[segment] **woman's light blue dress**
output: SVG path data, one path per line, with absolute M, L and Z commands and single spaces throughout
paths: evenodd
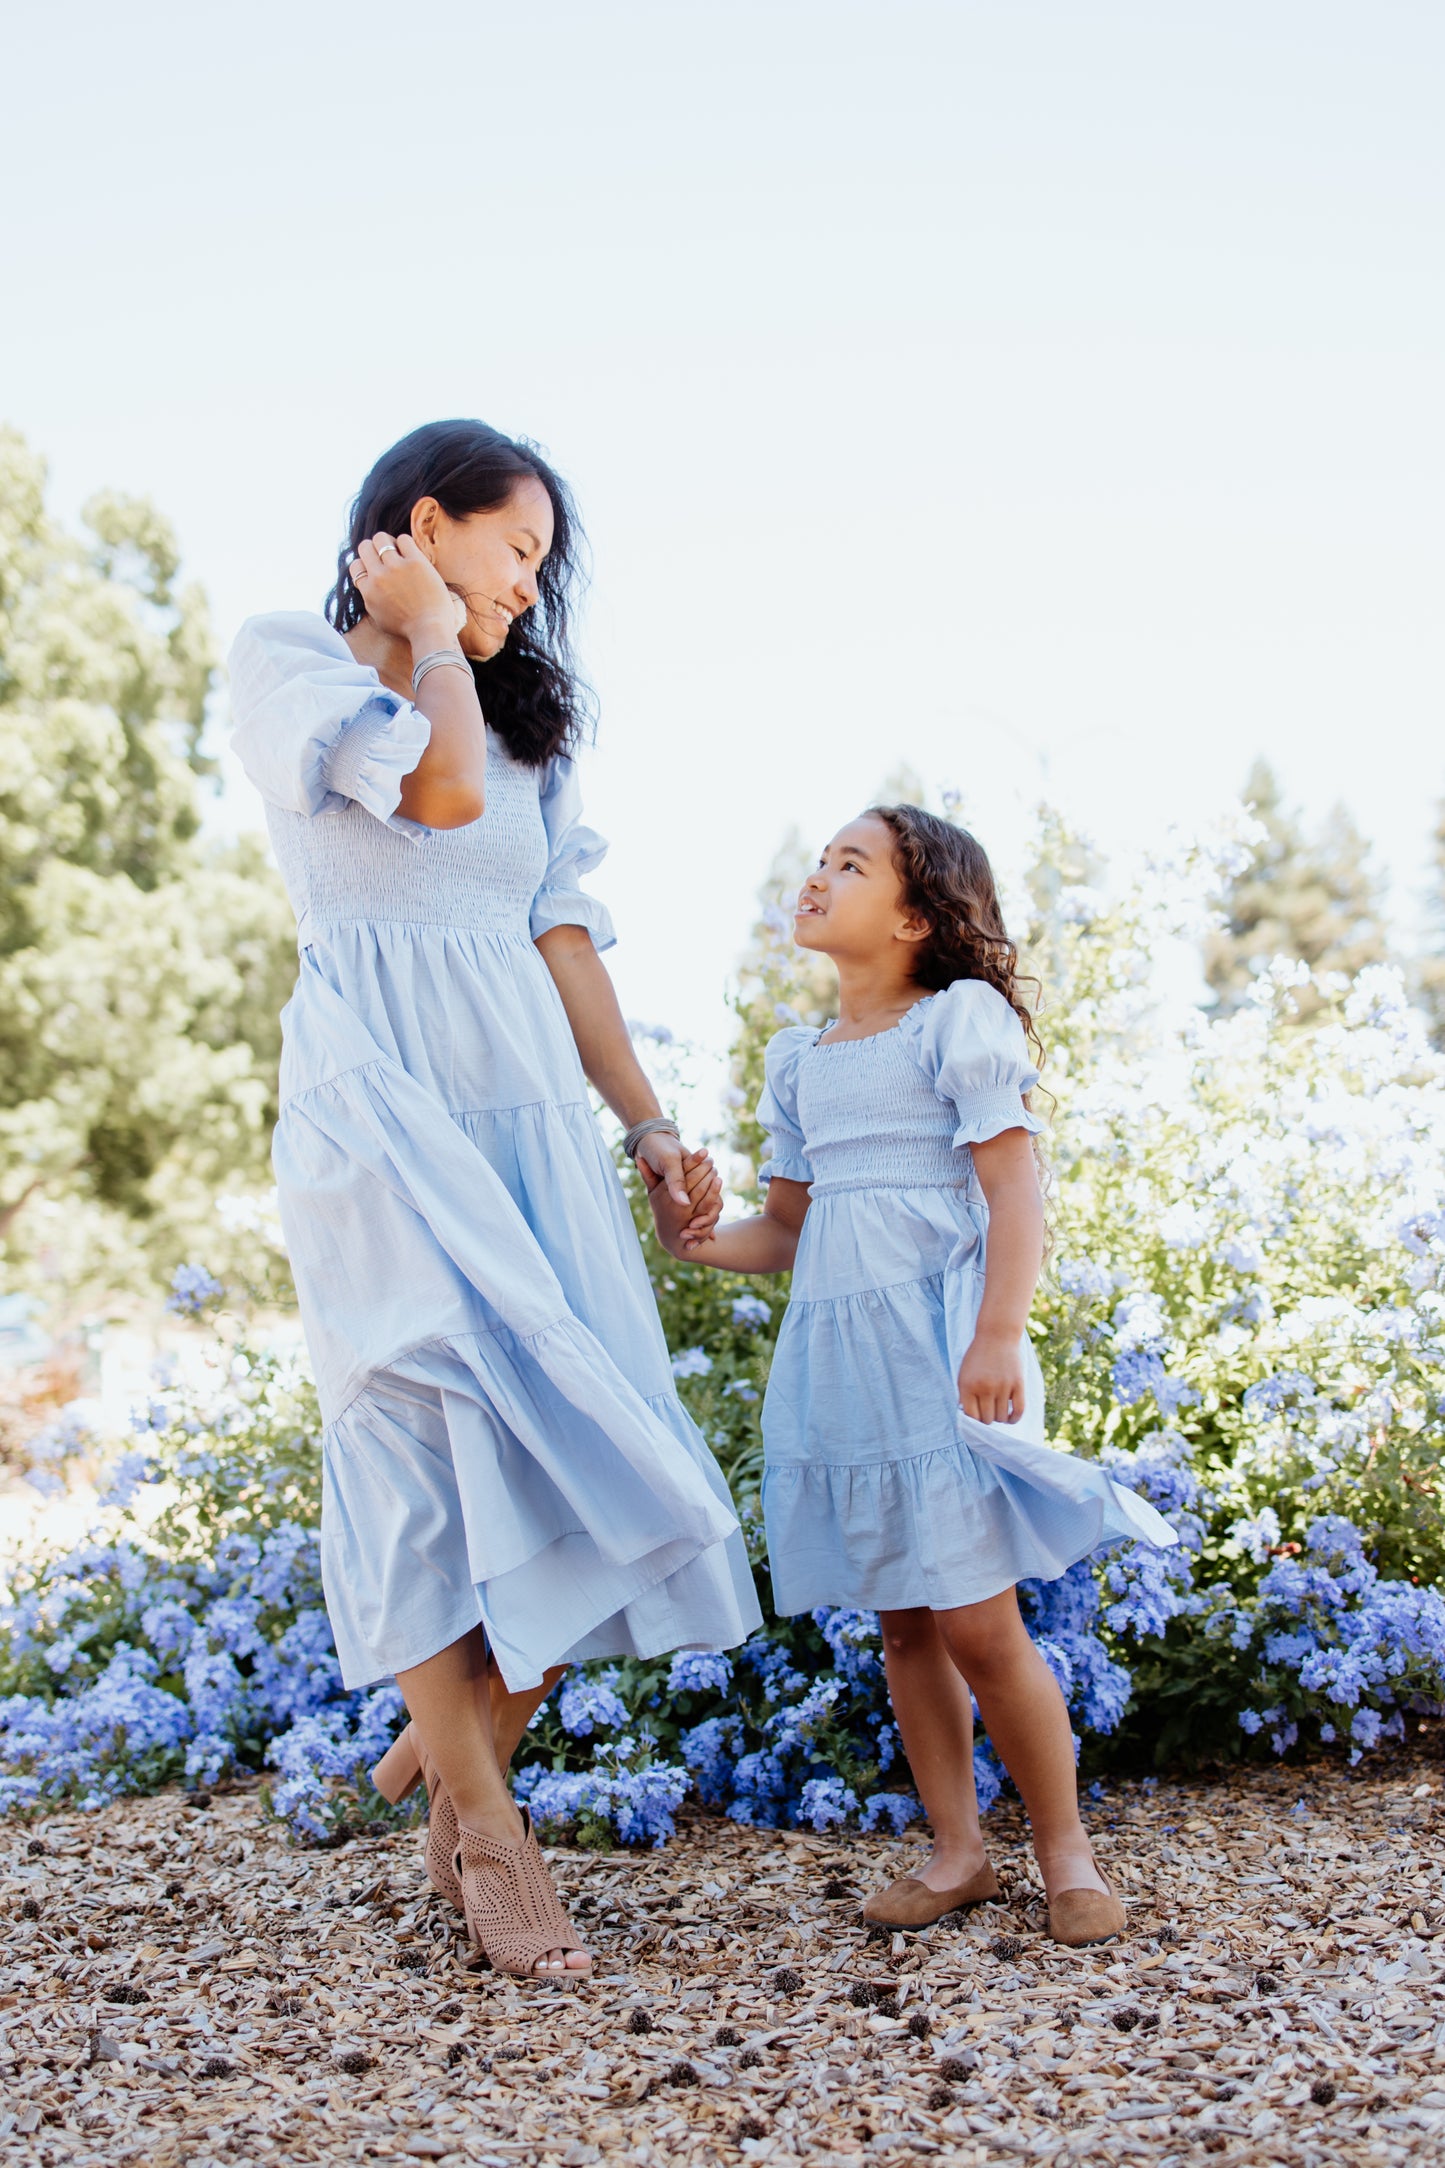
M 1095 1549 L 1126 1537 L 1170 1546 L 1178 1539 L 1156 1510 L 1091 1463 L 1046 1446 L 1042 1375 L 1024 1337 L 1025 1412 L 1018 1424 L 979 1424 L 960 1411 L 956 1378 L 982 1303 L 988 1212 L 969 1148 L 1013 1128 L 1040 1129 L 1021 1096 L 1037 1081 L 1018 1016 L 991 985 L 966 979 L 919 1001 L 895 1029 L 866 1039 L 821 1043 L 818 1031 L 790 1027 L 769 1042 L 759 1118 L 772 1146 L 759 1178 L 785 1177 L 812 1187 L 764 1405 L 764 1507 L 775 1607 L 784 1615 L 824 1606 L 943 1609 L 984 1601 L 1023 1579 L 1054 1578 Z
M 613 939 L 605 910 L 579 887 L 606 847 L 582 821 L 573 763 L 560 756 L 538 771 L 515 762 L 490 730 L 484 817 L 460 830 L 432 831 L 398 815 L 401 787 L 429 740 L 426 716 L 380 682 L 321 617 L 298 613 L 249 620 L 230 655 L 236 753 L 266 802 L 270 834 L 299 921 L 300 979 L 286 1011 L 275 1163 L 282 1219 L 324 1416 L 322 1554 L 326 1599 L 346 1684 L 363 1687 L 419 1663 L 481 1623 L 508 1687 L 534 1686 L 548 1666 L 581 1658 L 735 1646 L 760 1622 L 751 1576 L 724 1478 L 675 1392 L 665 1341 L 626 1201 L 592 1112 L 575 1042 L 535 937 L 563 923 L 586 927 L 600 948 Z

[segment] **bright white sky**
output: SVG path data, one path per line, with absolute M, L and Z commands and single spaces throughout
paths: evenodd
M 963 790 L 975 826 L 1006 860 L 1041 789 L 1112 848 L 1222 807 L 1262 751 L 1312 810 L 1343 798 L 1393 870 L 1396 913 L 1414 913 L 1433 803 L 1445 790 L 1441 721 L 1445 471 L 1445 13 L 1434 0 L 1209 0 L 991 0 L 609 0 L 206 7 L 46 0 L 7 27 L 0 411 L 51 458 L 56 506 L 69 516 L 101 484 L 151 494 L 173 519 L 226 640 L 250 611 L 320 605 L 351 494 L 376 453 L 422 419 L 469 413 L 540 439 L 578 490 L 596 556 L 584 651 L 604 704 L 588 795 L 615 853 L 593 885 L 613 904 L 623 941 L 611 957 L 628 1011 L 721 1043 L 723 993 L 759 880 L 790 823 L 821 840 L 901 763 Z M 229 826 L 258 819 L 243 782 L 219 813 Z

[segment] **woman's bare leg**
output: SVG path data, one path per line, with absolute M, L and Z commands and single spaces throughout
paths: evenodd
M 918 1877 L 930 1887 L 941 1891 L 959 1887 L 983 1866 L 985 1859 L 973 1773 L 973 1724 L 969 1688 L 952 1659 L 932 1612 L 921 1607 L 879 1614 L 890 1698 L 912 1774 L 929 1819 L 933 1839 L 931 1856 Z
M 545 1672 L 540 1686 L 514 1694 L 507 1689 L 493 1660 L 488 1666 L 488 1690 L 492 1730 L 498 1764 L 504 1776 L 534 1714 L 565 1673 L 565 1667 L 557 1666 Z
M 956 1667 L 970 1682 L 990 1739 L 1024 1800 L 1029 1815 L 1036 1857 L 1049 1895 L 1080 1888 L 1105 1889 L 1078 1812 L 1076 1768 L 1069 1720 L 1060 1689 L 1028 1634 L 1018 1610 L 1016 1593 L 1012 1588 L 985 1602 L 935 1613 L 938 1631 Z
M 508 1791 L 499 1765 L 497 1740 L 494 1734 L 485 1636 L 480 1626 L 421 1664 L 396 1674 L 399 1688 L 449 1792 L 460 1823 L 503 1844 L 519 1843 L 523 1834 L 522 1819 Z M 590 1961 L 585 1952 L 553 1950 L 538 1961 L 537 1970 L 585 1969 Z

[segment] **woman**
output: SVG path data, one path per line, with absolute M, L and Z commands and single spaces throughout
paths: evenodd
M 275 1159 L 282 1215 L 325 1418 L 322 1553 L 327 1601 L 345 1682 L 357 1688 L 395 1675 L 413 1721 L 376 1773 L 393 1798 L 424 1774 L 432 1801 L 427 1865 L 498 1969 L 572 1980 L 590 1968 L 503 1776 L 527 1722 L 568 1661 L 736 1644 L 760 1619 L 724 1478 L 678 1400 L 630 1213 L 586 1097 L 588 1079 L 617 1115 L 649 1184 L 662 1180 L 703 1230 L 716 1216 L 717 1187 L 684 1152 L 636 1059 L 599 951 L 613 939 L 606 912 L 578 886 L 606 847 L 583 823 L 571 755 L 584 714 L 567 635 L 580 540 L 567 489 L 530 447 L 468 420 L 419 428 L 382 457 L 359 493 L 327 613 L 251 619 L 230 655 L 237 752 L 259 791 L 299 923 L 300 979 L 287 1011 Z

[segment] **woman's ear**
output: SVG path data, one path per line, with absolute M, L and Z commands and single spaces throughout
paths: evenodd
M 435 561 L 438 525 L 442 509 L 434 497 L 423 497 L 412 508 L 410 528 L 412 538 L 431 560 Z

